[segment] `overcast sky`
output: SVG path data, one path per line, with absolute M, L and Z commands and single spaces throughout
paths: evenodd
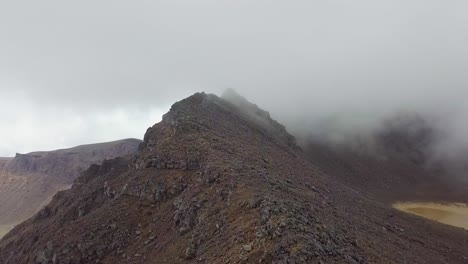
M 464 138 L 468 99 L 468 2 L 464 0 L 372 0 L 312 1 L 186 0 L 148 1 L 96 0 L 66 1 L 62 0 L 22 1 L 0 1 L 0 156 L 39 150 L 45 150 L 129 137 L 142 138 L 146 128 L 157 122 L 175 100 L 179 100 L 197 91 L 219 93 L 229 86 L 272 113 L 274 117 L 291 126 L 305 124 L 322 116 L 333 114 L 352 116 L 351 125 L 362 124 L 362 120 L 372 119 L 402 108 L 436 112 L 450 115 L 450 126 L 456 127 L 457 135 Z

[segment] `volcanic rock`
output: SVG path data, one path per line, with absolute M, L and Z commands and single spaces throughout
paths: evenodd
M 30 217 L 49 202 L 54 194 L 61 190 L 69 188 L 75 179 L 92 164 L 101 164 L 103 160 L 110 159 L 135 153 L 141 141 L 136 139 L 127 139 L 118 141 L 112 142 L 79 146 L 73 148 L 47 152 L 35 152 L 27 154 L 17 154 L 15 158 L 0 158 L 0 199 L 2 202 L 0 205 L 0 225 L 9 225 L 16 224 Z M 111 188 L 105 187 L 105 191 L 108 196 L 114 195 Z M 40 213 L 45 217 L 49 212 L 45 210 Z
M 45 210 L 49 213 L 28 220 L 17 227 L 0 241 L 0 263 L 32 263 L 48 241 L 52 242 L 58 263 L 466 263 L 468 234 L 462 230 L 401 213 L 387 205 L 363 195 L 324 172 L 317 166 L 309 162 L 288 132 L 262 110 L 251 104 L 240 109 L 237 104 L 210 94 L 199 93 L 174 104 L 161 122 L 148 129 L 139 153 L 131 158 L 118 158 L 90 168 L 77 179 L 70 190 L 59 192 Z M 103 188 L 105 181 L 112 190 L 125 190 L 125 194 L 109 199 Z M 144 235 L 151 232 L 156 239 L 146 244 Z M 387 226 L 403 228 L 406 232 L 395 232 Z M 137 230 L 142 231 L 139 237 L 134 235 Z M 78 214 L 82 207 L 84 214 Z

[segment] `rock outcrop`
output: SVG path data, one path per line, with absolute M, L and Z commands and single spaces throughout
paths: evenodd
M 141 141 L 136 139 L 128 139 L 112 142 L 80 146 L 74 148 L 45 152 L 35 152 L 27 154 L 18 154 L 13 158 L 0 158 L 0 199 L 2 202 L 0 205 L 0 225 L 12 225 L 20 223 L 31 216 L 48 203 L 54 194 L 61 190 L 69 188 L 75 179 L 92 164 L 101 164 L 103 160 L 131 154 L 136 152 Z
M 306 160 L 304 155 L 287 132 L 276 129 L 276 122 L 263 113 L 261 125 L 231 102 L 212 95 L 198 93 L 173 105 L 161 122 L 147 130 L 139 153 L 131 158 L 119 158 L 92 166 L 75 182 L 70 190 L 59 192 L 47 206 L 32 218 L 17 227 L 0 241 L 0 262 L 5 264 L 24 263 L 274 263 L 467 263 L 467 232 L 404 214 L 362 195 L 357 191 L 340 183 Z

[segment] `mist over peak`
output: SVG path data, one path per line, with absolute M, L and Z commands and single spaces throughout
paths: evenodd
M 51 149 L 91 142 L 142 136 L 140 131 L 157 122 L 173 102 L 201 90 L 220 95 L 225 87 L 231 87 L 269 113 L 300 139 L 302 134 L 320 133 L 339 141 L 342 134 L 367 133 L 378 127 L 383 119 L 403 110 L 436 117 L 438 125 L 451 140 L 439 149 L 449 155 L 455 147 L 468 146 L 466 121 L 468 116 L 468 77 L 465 73 L 467 67 L 468 19 L 464 12 L 468 7 L 464 1 L 445 3 L 436 0 L 376 2 L 364 0 L 351 3 L 334 1 L 324 3 L 298 0 L 289 3 L 240 1 L 229 3 L 205 0 L 196 4 L 178 0 L 169 2 L 125 1 L 99 2 L 83 1 L 69 5 L 56 0 L 41 3 L 28 1 L 29 10 L 24 9 L 24 3 L 6 2 L 0 4 L 0 112 L 5 113 L 0 120 L 0 137 L 5 139 L 0 146 L 0 153 L 7 155 L 39 149 Z
M 277 1 L 226 1 L 204 0 L 135 1 L 111 0 L 95 1 L 29 0 L 21 1 L 0 1 L 0 202 L 0 264 L 33 263 L 357 263 L 467 263 L 468 233 L 460 228 L 468 229 L 468 131 L 468 2 L 431 0 Z

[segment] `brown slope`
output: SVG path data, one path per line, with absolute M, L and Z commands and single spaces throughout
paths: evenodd
M 135 153 L 141 141 L 136 139 L 127 139 L 113 142 L 85 145 L 67 149 L 44 152 L 35 152 L 27 154 L 17 154 L 15 158 L 4 158 L 0 159 L 0 199 L 2 202 L 0 205 L 0 225 L 5 225 L 10 226 L 21 222 L 28 218 L 49 202 L 53 195 L 59 191 L 68 188 L 79 175 L 83 171 L 88 168 L 91 164 L 99 164 L 104 160 Z
M 372 195 L 383 202 L 407 201 L 458 202 L 468 202 L 468 185 L 459 174 L 466 163 L 466 156 L 460 154 L 457 160 L 452 157 L 444 158 L 436 154 L 436 146 L 441 135 L 431 125 L 420 116 L 412 114 L 401 114 L 387 120 L 382 127 L 373 134 L 361 135 L 339 144 L 311 137 L 309 141 L 303 145 L 305 155 L 311 162 L 336 179 L 354 188 Z
M 14 158 L 5 157 L 0 157 L 0 170 L 1 170 Z
M 147 131 L 142 151 L 132 160 L 122 158 L 106 162 L 101 166 L 93 166 L 78 179 L 71 189 L 57 194 L 51 203 L 33 218 L 17 227 L 0 242 L 0 263 L 160 263 L 445 263 L 466 263 L 468 234 L 460 229 L 449 227 L 400 213 L 380 203 L 369 200 L 352 189 L 342 185 L 305 160 L 301 151 L 282 136 L 285 132 L 273 122 L 259 126 L 232 105 L 213 95 L 197 94 L 173 105 L 161 122 Z

